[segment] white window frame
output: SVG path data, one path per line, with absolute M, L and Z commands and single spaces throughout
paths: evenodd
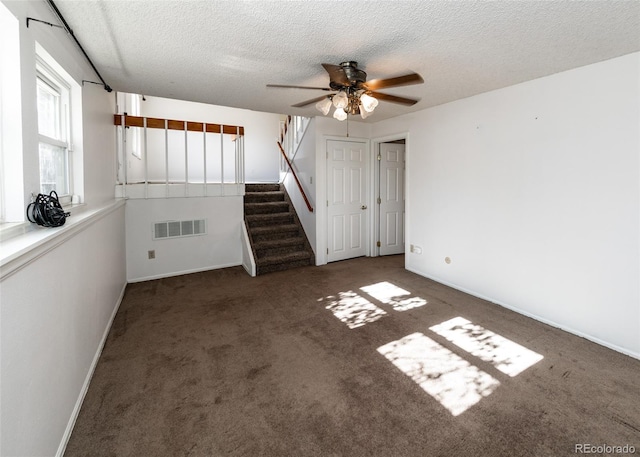
M 41 56 L 36 55 L 36 84 L 39 84 L 38 79 L 48 86 L 60 96 L 60 102 L 58 108 L 58 113 L 57 138 L 48 136 L 38 132 L 39 136 L 39 144 L 44 143 L 52 146 L 64 148 L 66 171 L 66 183 L 67 187 L 66 192 L 61 192 L 57 190 L 60 202 L 62 205 L 70 204 L 74 190 L 73 185 L 74 181 L 73 176 L 73 149 L 69 138 L 72 138 L 71 125 L 71 87 L 69 83 L 53 69 L 46 62 Z
M 19 33 L 20 25 L 18 19 L 0 1 L 0 232 L 8 226 L 23 222 L 25 217 L 24 204 L 23 144 L 22 137 L 23 133 L 22 110 L 22 90 L 20 72 L 20 46 Z
M 4 154 L 4 146 L 2 141 L 0 140 L 0 164 L 2 165 L 2 169 L 0 169 L 0 224 L 4 223 L 6 219 L 5 189 L 4 172 L 5 165 Z M 0 74 L 0 138 L 2 138 L 3 134 L 3 116 L 4 108 L 3 110 L 2 87 L 2 78 Z

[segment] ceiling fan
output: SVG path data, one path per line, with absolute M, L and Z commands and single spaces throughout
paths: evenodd
M 377 90 L 392 87 L 424 83 L 423 77 L 416 73 L 412 73 L 402 76 L 384 79 L 367 80 L 367 73 L 358 68 L 357 61 L 346 61 L 336 65 L 323 63 L 322 65 L 329 75 L 330 79 L 329 87 L 315 87 L 288 85 L 270 84 L 266 87 L 283 88 L 294 88 L 331 91 L 336 93 L 317 97 L 291 106 L 302 107 L 315 103 L 317 108 L 326 116 L 333 105 L 336 109 L 332 117 L 340 120 L 346 119 L 348 114 L 360 114 L 363 119 L 369 116 L 378 104 L 379 100 L 410 106 L 418 102 L 420 100 L 391 95 L 379 92 Z

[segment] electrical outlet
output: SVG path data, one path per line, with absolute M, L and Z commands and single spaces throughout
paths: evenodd
M 149 250 L 148 253 L 148 259 L 155 259 L 155 250 Z
M 422 254 L 422 248 L 418 246 L 411 244 L 410 247 L 410 252 L 413 253 L 418 254 Z

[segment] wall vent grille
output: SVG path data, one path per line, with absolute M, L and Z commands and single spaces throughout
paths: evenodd
M 197 220 L 175 221 L 155 222 L 153 229 L 153 240 L 162 239 L 202 235 L 206 234 L 206 220 L 202 219 Z

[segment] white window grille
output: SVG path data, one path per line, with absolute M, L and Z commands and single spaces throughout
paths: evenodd
M 37 103 L 39 143 L 40 192 L 47 194 L 55 190 L 62 202 L 67 204 L 71 198 L 72 190 L 70 144 L 70 88 L 61 77 L 42 60 L 38 58 L 36 67 Z

